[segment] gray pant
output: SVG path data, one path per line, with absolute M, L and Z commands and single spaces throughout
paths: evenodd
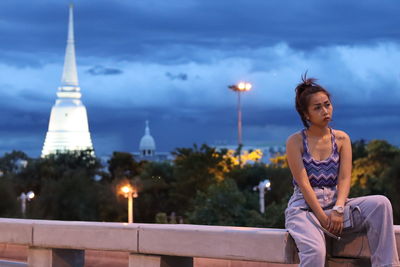
M 353 232 L 366 231 L 371 252 L 371 262 L 373 267 L 381 267 L 400 266 L 399 260 L 396 247 L 396 242 L 394 234 L 393 225 L 392 207 L 390 202 L 385 196 L 375 195 L 348 199 L 345 204 L 359 209 L 352 211 L 354 227 L 347 232 Z M 300 266 L 322 267 L 325 265 L 326 247 L 325 237 L 322 231 L 311 222 L 304 209 L 308 207 L 298 187 L 295 187 L 294 193 L 289 201 L 288 206 L 285 212 L 286 222 L 286 227 L 293 238 L 299 250 Z M 336 188 L 318 187 L 313 189 L 322 208 L 334 205 L 336 201 Z M 318 224 L 318 220 L 315 220 Z

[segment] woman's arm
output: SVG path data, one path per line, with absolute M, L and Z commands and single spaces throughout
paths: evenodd
M 339 131 L 337 137 L 336 137 L 341 144 L 340 151 L 339 150 L 340 156 L 340 168 L 338 180 L 338 194 L 337 198 L 336 205 L 344 206 L 346 201 L 349 194 L 351 181 L 352 159 L 352 151 L 351 142 L 349 136 L 345 132 Z
M 288 138 L 286 145 L 286 150 L 288 163 L 292 174 L 302 193 L 307 203 L 310 207 L 321 224 L 324 228 L 328 228 L 329 224 L 329 219 L 321 207 L 313 190 L 309 181 L 309 179 L 302 160 L 301 150 L 302 146 L 302 137 L 298 134 L 294 134 Z
M 352 158 L 351 144 L 349 136 L 345 133 L 341 131 L 337 131 L 336 137 L 339 148 L 340 158 L 340 166 L 338 179 L 337 192 L 337 199 L 335 205 L 340 206 L 344 206 L 349 193 L 350 187 L 351 178 Z M 329 231 L 330 231 L 336 234 L 341 234 L 343 227 L 343 215 L 332 211 L 329 217 L 330 221 Z

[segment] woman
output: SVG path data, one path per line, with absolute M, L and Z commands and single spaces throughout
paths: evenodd
M 287 157 L 290 169 L 293 176 L 294 192 L 288 203 L 288 207 L 285 212 L 286 220 L 286 227 L 293 238 L 299 250 L 300 266 L 322 267 L 325 263 L 326 248 L 324 232 L 333 237 L 339 239 L 342 234 L 353 232 L 366 231 L 371 252 L 371 260 L 372 266 L 400 266 L 395 241 L 393 229 L 392 208 L 388 199 L 383 196 L 370 196 L 348 199 L 350 187 L 352 160 L 351 142 L 349 137 L 344 131 L 330 129 L 329 123 L 332 119 L 333 109 L 329 92 L 317 83 L 315 79 L 307 79 L 305 74 L 301 82 L 296 88 L 296 108 L 304 125 L 305 129 L 290 136 L 287 141 Z

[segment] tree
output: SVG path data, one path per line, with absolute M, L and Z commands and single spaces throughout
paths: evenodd
M 119 181 L 115 180 L 111 182 L 107 181 L 101 181 L 96 183 L 96 196 L 97 201 L 96 205 L 98 217 L 97 219 L 100 221 L 115 222 L 127 222 L 127 200 L 118 194 L 118 190 L 120 190 Z
M 143 165 L 143 168 L 140 177 L 142 185 L 139 196 L 135 201 L 136 205 L 136 221 L 141 222 L 154 222 L 157 213 L 162 213 L 170 214 L 174 211 L 174 207 L 170 198 L 170 191 L 172 187 L 172 184 L 175 180 L 173 176 L 173 166 L 167 162 L 148 162 Z
M 224 179 L 225 175 L 233 166 L 233 165 L 229 158 L 225 157 L 227 150 L 217 151 L 216 149 L 203 144 L 200 148 L 196 145 L 191 148 L 178 148 L 173 153 L 175 156 L 173 172 L 175 179 L 172 185 L 170 196 L 171 199 L 178 215 L 182 215 L 186 211 L 190 209 L 191 201 L 195 196 L 197 191 L 203 192 L 207 190 L 210 185 Z
M 260 162 L 263 155 L 262 150 L 258 149 L 247 151 L 242 152 L 241 148 L 241 144 L 238 149 L 238 150 L 231 150 L 233 149 L 226 150 L 226 152 L 224 156 L 231 164 L 237 166 L 240 164 L 240 168 L 247 164 L 255 163 Z M 240 150 L 240 162 L 239 159 L 239 152 Z
M 289 199 L 290 195 L 287 195 L 281 199 L 280 202 L 273 202 L 269 205 L 266 208 L 265 214 L 263 216 L 265 221 L 264 226 L 265 227 L 278 228 L 285 228 L 285 210 L 287 207 L 287 203 Z
M 113 152 L 112 156 L 108 162 L 109 167 L 109 171 L 111 175 L 111 180 L 116 179 L 128 178 L 129 179 L 134 177 L 138 175 L 140 171 L 140 166 L 134 159 L 132 155 L 132 154 L 125 152 Z
M 400 188 L 400 155 L 398 155 L 393 159 L 391 167 L 387 170 L 383 176 L 383 184 L 385 188 L 385 192 L 387 196 L 391 201 L 393 209 L 394 221 L 395 224 L 400 224 L 400 194 L 399 196 Z
M 386 170 L 393 165 L 393 160 L 400 152 L 397 148 L 391 145 L 387 141 L 381 140 L 373 140 L 365 146 L 366 156 L 357 159 L 353 162 L 352 181 L 351 196 L 357 196 L 373 194 L 385 194 L 385 191 L 382 177 Z
M 0 170 L 2 173 L 2 175 L 12 174 L 21 171 L 30 160 L 30 159 L 24 152 L 20 151 L 15 151 L 15 150 L 10 153 L 5 153 L 3 157 L 0 158 Z
M 2 177 L 0 177 L 0 194 L 1 198 L 0 205 L 0 217 L 15 217 L 18 213 L 18 208 L 19 206 L 17 200 L 17 195 L 14 190 L 12 181 L 6 178 Z
M 35 218 L 57 219 L 70 220 L 97 220 L 98 216 L 97 201 L 97 189 L 98 183 L 95 179 L 95 177 L 102 167 L 98 159 L 97 160 L 89 149 L 85 151 L 74 151 L 56 154 L 52 154 L 46 157 L 33 160 L 23 171 L 18 174 L 16 188 L 20 191 L 34 190 L 36 196 L 34 200 L 31 204 L 32 210 L 31 216 Z
M 71 173 L 57 180 L 52 180 L 48 179 L 42 181 L 42 189 L 38 198 L 35 202 L 33 202 L 35 210 L 34 215 L 40 218 L 48 219 L 67 220 L 97 220 L 98 216 L 97 211 L 97 189 L 96 182 L 88 177 L 85 177 L 85 173 L 77 171 L 78 172 Z
M 366 148 L 367 143 L 366 142 L 364 139 L 360 139 L 362 140 L 359 140 L 352 142 L 352 160 L 354 161 L 360 158 L 366 157 L 368 154 Z
M 279 154 L 272 158 L 270 158 L 271 163 L 270 165 L 275 167 L 288 168 L 287 155 L 285 154 Z
M 291 194 L 293 191 L 292 176 L 291 178 L 290 170 L 286 167 L 281 167 L 277 165 L 272 164 L 268 165 L 261 163 L 257 163 L 252 165 L 246 165 L 242 168 L 233 169 L 227 176 L 233 178 L 237 183 L 241 191 L 253 191 L 253 188 L 257 186 L 260 182 L 266 179 L 270 180 L 271 184 L 271 189 L 266 196 L 266 202 L 269 203 L 275 202 L 280 203 L 286 196 Z
M 205 192 L 198 191 L 194 200 L 194 209 L 188 213 L 188 216 L 190 223 L 211 225 L 244 225 L 245 212 L 244 208 L 245 198 L 236 185 L 233 179 L 226 179 L 218 183 L 211 184 Z

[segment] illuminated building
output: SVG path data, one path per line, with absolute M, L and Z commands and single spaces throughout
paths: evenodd
M 42 151 L 42 157 L 55 153 L 80 150 L 93 149 L 88 123 L 87 113 L 85 107 L 80 99 L 81 95 L 78 79 L 75 52 L 73 18 L 73 6 L 70 4 L 69 13 L 68 35 L 65 59 L 63 72 L 62 76 L 61 85 L 58 89 L 56 102 L 51 111 L 48 129 Z

